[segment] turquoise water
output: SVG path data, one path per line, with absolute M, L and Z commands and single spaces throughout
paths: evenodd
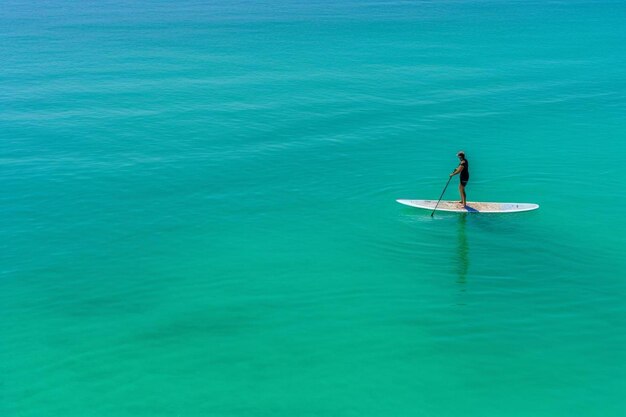
M 626 4 L 620 1 L 415 1 L 115 2 L 53 1 L 36 5 L 10 0 L 0 9 L 0 231 L 0 415 L 8 416 L 626 416 L 626 289 L 624 160 L 626 129 Z M 395 198 L 438 198 L 461 148 L 471 162 L 470 200 L 533 202 L 542 205 L 539 211 L 507 215 L 435 215 L 396 204 Z M 455 179 L 445 197 L 456 199 Z

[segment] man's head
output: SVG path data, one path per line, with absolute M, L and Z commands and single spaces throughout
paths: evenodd
M 459 151 L 458 153 L 457 151 L 457 156 L 461 159 L 465 159 L 465 155 L 464 151 Z

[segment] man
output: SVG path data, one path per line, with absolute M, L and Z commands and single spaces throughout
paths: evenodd
M 460 204 L 464 207 L 466 206 L 466 198 L 465 187 L 469 180 L 469 162 L 465 157 L 465 153 L 462 151 L 458 151 L 457 155 L 460 161 L 459 166 L 450 174 L 450 178 L 451 177 L 460 173 L 460 178 L 459 191 L 461 198 Z

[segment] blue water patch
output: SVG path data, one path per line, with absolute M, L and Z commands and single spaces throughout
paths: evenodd
M 8 416 L 388 416 L 623 416 L 626 412 L 626 339 L 623 170 L 626 99 L 625 3 L 618 1 L 283 1 L 75 2 L 55 0 L 40 4 L 8 0 L 0 10 L 0 231 L 0 414 Z M 540 203 L 538 211 L 501 215 L 437 213 L 400 206 L 395 199 L 437 199 L 462 148 L 472 164 L 467 200 Z M 444 199 L 457 199 L 456 182 L 451 182 Z

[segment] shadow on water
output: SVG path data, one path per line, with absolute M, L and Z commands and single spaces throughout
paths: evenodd
M 457 234 L 457 273 L 458 277 L 457 282 L 460 284 L 466 284 L 466 278 L 469 266 L 469 248 L 467 239 L 466 228 L 467 216 L 466 212 L 459 215 Z

